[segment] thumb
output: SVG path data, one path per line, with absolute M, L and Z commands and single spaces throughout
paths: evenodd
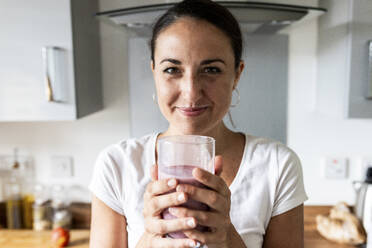
M 219 175 L 217 176 L 221 175 L 221 174 L 223 170 L 223 160 L 221 155 L 219 155 L 215 157 L 215 175 Z
M 158 166 L 159 165 L 155 164 L 151 166 L 151 174 L 150 172 L 151 176 L 151 180 L 154 181 L 158 180 Z

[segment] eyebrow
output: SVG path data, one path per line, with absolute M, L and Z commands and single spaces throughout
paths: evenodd
M 201 65 L 210 64 L 216 62 L 220 62 L 224 64 L 226 63 L 221 59 L 210 59 L 208 60 L 203 60 L 201 63 Z
M 175 59 L 167 58 L 165 59 L 163 59 L 160 63 L 160 64 L 167 61 L 172 63 L 175 64 L 180 65 L 181 63 L 181 61 Z
M 226 63 L 221 59 L 215 58 L 217 59 L 210 59 L 204 60 L 199 64 L 203 65 L 210 64 L 216 62 L 220 62 L 226 65 Z M 181 61 L 175 59 L 167 58 L 165 59 L 163 59 L 160 63 L 160 64 L 164 62 L 171 62 L 171 63 L 179 65 L 182 64 Z

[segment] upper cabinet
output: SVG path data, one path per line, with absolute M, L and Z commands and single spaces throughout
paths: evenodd
M 350 35 L 349 46 L 350 57 L 349 61 L 350 65 L 350 73 L 348 79 L 349 80 L 347 96 L 348 100 L 347 105 L 347 115 L 351 118 L 372 118 L 372 95 L 371 91 L 372 87 L 372 21 L 372 1 L 368 0 L 360 0 L 356 1 L 352 1 L 352 19 L 350 23 Z
M 371 43 L 372 39 L 372 1 L 368 0 L 360 0 L 356 1 L 344 0 L 323 0 L 319 2 L 324 7 L 328 9 L 328 13 L 320 17 L 319 26 L 318 59 L 318 105 L 322 112 L 329 114 L 334 114 L 336 110 L 340 109 L 343 117 L 350 118 L 372 118 L 372 47 Z
M 16 0 L 1 0 L 0 18 L 2 37 L 0 41 L 0 121 L 38 121 L 61 120 L 74 120 L 102 109 L 102 95 L 99 32 L 98 22 L 94 16 L 98 9 L 98 4 L 96 0 Z

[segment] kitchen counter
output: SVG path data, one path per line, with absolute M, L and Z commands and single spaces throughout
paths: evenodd
M 8 230 L 4 229 L 0 231 L 0 247 L 13 248 L 52 248 L 50 240 L 51 236 L 51 231 L 44 231 L 40 232 L 25 230 Z M 304 210 L 305 248 L 356 248 L 355 246 L 343 245 L 332 242 L 325 239 L 316 231 L 315 216 L 318 214 L 328 214 L 331 207 L 329 206 L 305 206 Z M 70 233 L 71 237 L 70 244 L 68 247 L 85 248 L 89 248 L 89 230 L 72 230 Z
M 51 231 L 43 231 L 21 230 L 8 230 L 4 229 L 0 231 L 0 247 L 9 248 L 52 248 L 51 235 Z M 89 248 L 89 230 L 71 230 L 70 233 L 70 241 L 68 247 L 75 248 Z
M 329 241 L 322 237 L 318 232 L 316 228 L 316 222 L 315 217 L 319 214 L 328 215 L 331 208 L 331 206 L 304 206 L 304 228 L 305 232 L 304 236 L 305 240 L 305 248 L 356 248 L 356 246 L 344 245 Z

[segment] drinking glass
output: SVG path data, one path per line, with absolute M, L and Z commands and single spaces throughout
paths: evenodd
M 175 136 L 167 136 L 159 139 L 157 148 L 158 156 L 158 179 L 176 178 L 180 184 L 188 184 L 203 188 L 207 188 L 206 186 L 196 180 L 192 175 L 192 170 L 195 168 L 200 168 L 214 174 L 215 141 L 212 137 L 193 135 L 179 135 Z M 188 198 L 188 201 L 180 206 L 195 210 L 209 211 L 209 207 L 205 204 L 196 201 Z M 163 219 L 171 219 L 176 218 L 167 209 L 162 212 Z M 187 238 L 182 232 L 175 232 L 167 234 L 173 238 Z M 199 225 L 195 228 L 200 231 L 208 231 L 208 228 L 204 226 Z

